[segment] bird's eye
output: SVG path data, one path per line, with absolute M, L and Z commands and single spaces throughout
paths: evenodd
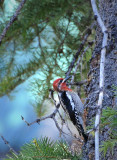
M 61 84 L 63 80 L 59 80 L 58 85 L 58 89 L 60 87 L 60 83 Z
M 60 80 L 58 84 L 59 86 L 61 84 L 63 80 Z
M 60 80 L 59 80 L 58 84 L 58 88 L 60 88 L 60 86 L 63 81 L 62 79 Z

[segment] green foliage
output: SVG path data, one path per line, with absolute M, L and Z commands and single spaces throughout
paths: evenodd
M 104 142 L 103 143 L 100 147 L 101 147 L 100 150 L 101 151 L 103 152 L 105 158 L 107 152 L 109 151 L 107 150 L 110 150 L 113 156 L 113 154 L 114 146 L 117 145 L 117 139 L 110 139 Z
M 37 0 L 28 0 L 23 7 L 20 14 L 17 19 L 12 25 L 8 31 L 0 48 L 0 86 L 0 96 L 8 94 L 13 90 L 19 85 L 26 81 L 30 82 L 28 87 L 28 91 L 32 93 L 33 96 L 35 96 L 34 102 L 31 102 L 36 109 L 38 115 L 43 114 L 42 107 L 43 103 L 47 98 L 49 93 L 48 92 L 49 88 L 52 88 L 52 83 L 55 78 L 64 77 L 69 65 L 81 42 L 86 29 L 92 22 L 91 15 L 92 13 L 90 5 L 90 1 L 80 0 L 77 1 L 73 0 L 50 0 L 52 1 L 44 0 L 43 1 Z M 86 56 L 82 59 L 81 64 L 82 67 L 80 67 L 75 77 L 75 81 L 81 80 L 86 78 L 89 67 L 89 60 L 91 56 L 91 48 L 86 52 Z M 5 20 L 5 16 L 1 16 L 0 34 L 1 34 L 8 20 L 11 16 L 11 13 Z M 6 15 L 5 14 L 1 9 L 1 14 Z M 7 4 L 5 2 L 4 6 Z M 16 2 L 19 3 L 19 1 Z
M 113 150 L 115 145 L 117 145 L 117 109 L 115 108 L 110 108 L 108 107 L 107 109 L 103 110 L 101 120 L 101 128 L 103 128 L 108 125 L 109 129 L 108 134 L 109 134 L 109 138 L 106 142 L 105 140 L 100 147 L 101 147 L 100 150 L 101 151 L 103 151 L 104 155 L 105 156 L 109 149 L 110 151 L 113 155 Z
M 113 85 L 112 86 L 112 87 L 115 97 L 117 97 L 117 86 Z
M 51 139 L 45 138 L 43 138 L 39 140 L 34 139 L 33 141 L 28 144 L 25 144 L 21 149 L 20 153 L 17 155 L 12 154 L 11 156 L 8 156 L 9 158 L 5 160 L 11 159 L 14 160 L 18 159 L 16 160 L 29 160 L 27 159 L 36 160 L 49 160 L 47 159 L 56 160 L 68 159 L 75 160 L 80 160 L 81 158 L 79 156 L 75 155 L 73 156 L 71 152 L 70 152 L 68 147 L 65 143 L 61 142 L 56 142 L 49 140 Z
M 117 110 L 112 108 L 107 107 L 107 109 L 105 110 L 103 110 L 101 120 L 101 124 L 104 128 L 105 125 L 110 125 L 108 126 L 112 129 L 110 130 L 113 131 L 113 128 L 117 127 Z

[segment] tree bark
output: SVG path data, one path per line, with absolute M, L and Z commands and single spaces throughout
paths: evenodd
M 100 13 L 100 15 L 104 23 L 108 30 L 109 38 L 108 36 L 108 41 L 106 57 L 105 66 L 104 95 L 103 105 L 103 109 L 106 109 L 106 107 L 113 107 L 117 106 L 117 99 L 114 95 L 113 88 L 112 90 L 112 85 L 113 85 L 117 86 L 117 1 L 115 0 L 100 0 L 98 5 Z M 95 47 L 93 53 L 92 52 L 92 57 L 90 61 L 90 68 L 89 75 L 88 75 L 91 80 L 88 84 L 86 88 L 87 97 L 87 101 L 85 105 L 86 107 L 86 104 L 88 108 L 87 123 L 86 125 L 90 125 L 91 123 L 92 118 L 94 118 L 96 114 L 96 108 L 95 108 L 97 103 L 99 92 L 99 73 L 100 55 L 102 43 L 102 38 L 103 36 L 100 28 L 97 23 L 96 34 L 96 38 L 95 36 L 96 42 Z M 94 148 L 95 146 L 94 137 L 90 133 L 88 143 L 84 146 L 83 151 L 83 159 L 86 160 L 88 159 L 93 160 L 95 156 Z M 100 133 L 100 143 L 108 139 L 108 130 L 109 130 L 108 126 L 105 126 L 104 130 Z M 113 156 L 109 151 L 107 154 L 105 158 L 107 160 L 115 160 L 117 157 L 117 147 L 115 147 Z M 104 158 L 102 154 L 100 159 L 104 159 Z M 93 109 L 91 108 L 94 107 Z

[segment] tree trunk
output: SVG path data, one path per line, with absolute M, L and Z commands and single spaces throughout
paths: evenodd
M 99 0 L 99 9 L 100 15 L 102 19 L 108 30 L 109 35 L 108 40 L 107 51 L 106 55 L 105 70 L 104 91 L 103 110 L 107 107 L 112 107 L 117 106 L 117 99 L 114 95 L 113 88 L 112 90 L 112 85 L 113 85 L 117 86 L 117 1 L 115 0 Z M 95 46 L 90 63 L 90 66 L 89 77 L 91 80 L 87 86 L 86 88 L 87 96 L 87 101 L 85 105 L 87 105 L 88 109 L 87 121 L 87 125 L 90 125 L 92 118 L 95 117 L 96 111 L 96 109 L 92 109 L 89 107 L 94 107 L 96 106 L 99 92 L 99 73 L 100 55 L 102 43 L 102 33 L 100 28 L 97 24 L 96 35 L 96 42 Z M 95 159 L 94 150 L 95 144 L 94 140 L 94 136 L 90 134 L 88 142 L 84 147 L 83 152 L 83 159 L 87 160 L 88 159 L 92 160 Z M 113 160 L 117 159 L 117 147 L 115 147 L 113 156 L 112 156 L 109 151 L 104 159 L 103 155 L 100 155 L 100 159 Z M 108 139 L 108 130 L 109 130 L 108 126 L 105 126 L 104 130 L 100 134 L 100 143 Z

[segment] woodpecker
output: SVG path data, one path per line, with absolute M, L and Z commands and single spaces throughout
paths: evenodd
M 78 95 L 67 86 L 66 82 L 70 77 L 70 76 L 66 78 L 65 79 L 61 78 L 56 79 L 53 83 L 53 87 L 56 92 L 57 90 L 60 99 L 60 103 L 61 102 L 63 107 L 67 110 L 69 116 L 72 122 L 76 127 L 78 131 L 80 136 L 82 135 L 84 137 L 84 141 L 86 142 L 88 138 L 88 135 L 84 132 L 83 123 L 83 118 L 82 118 L 84 110 L 83 105 Z

